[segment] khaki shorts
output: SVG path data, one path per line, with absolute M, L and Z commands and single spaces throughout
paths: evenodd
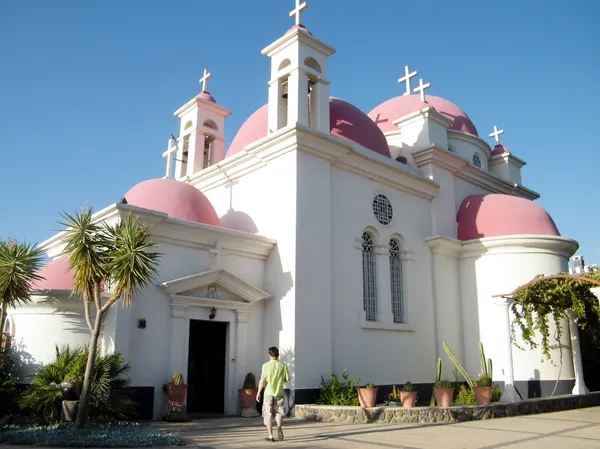
M 265 425 L 271 422 L 271 420 L 274 416 L 275 418 L 279 417 L 283 418 L 284 414 L 284 397 L 277 397 L 265 395 L 263 405 L 263 417 Z

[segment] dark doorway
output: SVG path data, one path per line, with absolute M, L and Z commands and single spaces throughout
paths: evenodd
M 225 380 L 226 356 L 227 323 L 210 321 L 190 320 L 188 368 L 188 384 L 187 407 L 188 413 L 211 413 L 224 414 Z

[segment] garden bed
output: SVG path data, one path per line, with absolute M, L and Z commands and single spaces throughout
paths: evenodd
M 295 405 L 295 417 L 303 420 L 330 422 L 349 424 L 356 423 L 424 423 L 449 423 L 543 413 L 596 406 L 600 406 L 600 392 L 583 395 L 568 395 L 524 400 L 518 403 L 494 403 L 487 406 L 418 407 L 409 408 L 382 406 L 369 408 L 316 405 Z
M 184 441 L 172 433 L 156 429 L 148 425 L 128 423 L 111 425 L 87 427 L 76 431 L 71 424 L 65 424 L 46 426 L 25 426 L 11 425 L 0 427 L 0 444 L 51 446 L 72 447 L 140 447 L 179 446 L 184 445 Z

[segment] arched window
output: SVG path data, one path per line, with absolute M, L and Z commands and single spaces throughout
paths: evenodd
M 402 268 L 402 261 L 400 255 L 400 245 L 397 240 L 393 239 L 389 243 L 389 258 L 390 270 L 391 290 L 391 294 L 393 317 L 394 323 L 404 323 L 403 297 Z
M 473 157 L 472 161 L 473 165 L 479 168 L 480 168 L 482 167 L 482 163 L 480 158 L 478 154 L 477 153 L 473 155 Z
M 366 320 L 371 321 L 376 321 L 377 313 L 376 273 L 374 245 L 373 237 L 367 232 L 362 233 L 362 252 L 363 274 L 363 307 L 366 314 Z

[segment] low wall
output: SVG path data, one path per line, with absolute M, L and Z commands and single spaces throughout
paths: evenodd
M 544 413 L 596 406 L 600 406 L 600 392 L 583 395 L 568 395 L 524 400 L 518 403 L 496 403 L 485 406 L 422 407 L 408 408 L 386 406 L 369 408 L 313 405 L 295 405 L 295 417 L 303 420 L 342 423 L 346 424 L 359 423 L 447 423 Z

